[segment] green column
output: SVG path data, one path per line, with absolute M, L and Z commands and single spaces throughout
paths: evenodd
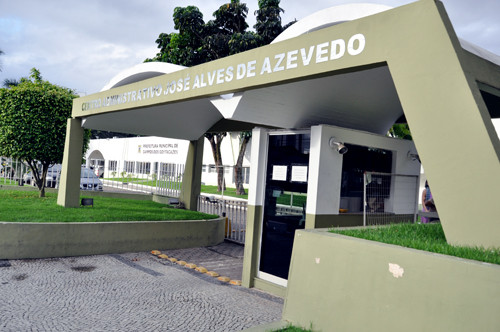
M 494 247 L 500 247 L 498 217 L 500 213 L 498 198 L 500 194 L 500 143 L 474 77 L 474 73 L 470 72 L 466 58 L 441 3 L 432 1 L 419 1 L 409 6 L 400 8 L 412 12 L 400 17 L 405 20 L 406 32 L 390 31 L 395 35 L 393 40 L 400 45 L 385 43 L 384 48 L 393 49 L 399 45 L 401 53 L 389 54 L 388 64 L 421 160 L 432 191 L 448 243 L 459 245 Z
M 82 127 L 82 121 L 79 119 L 68 119 L 67 125 L 63 161 L 57 201 L 57 204 L 66 207 L 79 207 L 80 185 L 80 178 L 82 158 L 82 153 L 84 130 Z
M 196 141 L 190 141 L 183 178 L 182 187 L 179 199 L 184 205 L 186 209 L 197 211 L 197 200 L 201 190 L 201 173 L 203 157 L 204 136 Z

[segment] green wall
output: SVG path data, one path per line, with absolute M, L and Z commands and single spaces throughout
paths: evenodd
M 296 232 L 283 319 L 308 328 L 312 321 L 314 331 L 500 331 L 500 266 L 390 245 L 329 233 L 325 230 L 303 230 Z
M 211 246 L 221 243 L 224 239 L 225 218 L 212 219 L 214 220 L 184 221 L 130 222 L 63 223 L 22 223 L 0 222 L 0 259 L 15 259 L 61 257 L 72 256 L 105 254 L 144 251 L 148 251 L 156 249 L 172 249 Z

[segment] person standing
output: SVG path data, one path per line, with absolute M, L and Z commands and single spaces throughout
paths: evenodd
M 427 181 L 425 183 L 425 188 L 422 193 L 421 201 L 422 203 L 422 211 L 425 212 L 437 212 L 434 202 L 430 188 Z M 431 218 L 422 216 L 421 218 L 421 222 L 424 223 L 428 223 L 432 221 L 436 220 L 436 218 Z

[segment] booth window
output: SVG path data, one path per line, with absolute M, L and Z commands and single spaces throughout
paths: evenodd
M 363 196 L 364 176 L 364 172 L 370 172 L 391 173 L 393 155 L 392 151 L 381 149 L 349 144 L 345 144 L 348 148 L 349 152 L 343 155 L 342 177 L 341 188 L 341 208 L 345 208 L 350 212 L 359 212 L 363 211 L 362 200 Z M 385 188 L 390 188 L 390 177 L 383 177 L 381 180 L 388 183 L 383 184 Z

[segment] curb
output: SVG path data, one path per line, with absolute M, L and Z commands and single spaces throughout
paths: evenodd
M 241 280 L 233 280 L 228 277 L 220 276 L 217 272 L 213 271 L 209 271 L 204 267 L 198 266 L 193 263 L 189 263 L 185 261 L 176 259 L 177 258 L 170 257 L 165 254 L 163 254 L 158 250 L 152 250 L 150 253 L 158 258 L 170 261 L 171 263 L 175 263 L 182 266 L 186 268 L 192 269 L 200 273 L 213 277 L 222 282 L 237 286 L 241 286 Z

